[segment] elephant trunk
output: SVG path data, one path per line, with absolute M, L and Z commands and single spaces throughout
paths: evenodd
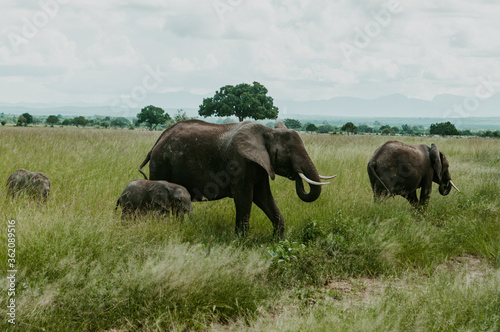
M 320 183 L 321 179 L 313 163 L 309 159 L 309 164 L 305 167 L 297 171 L 295 180 L 296 186 L 296 190 L 297 194 L 302 201 L 307 202 L 312 202 L 316 200 L 320 196 L 321 190 L 321 185 L 311 184 L 313 182 Z M 310 190 L 308 193 L 305 191 L 303 181 L 303 176 L 308 179 Z M 302 176 L 298 175 L 302 173 Z
M 439 191 L 441 195 L 445 196 L 449 194 L 452 188 L 452 182 L 450 181 L 446 182 L 448 183 L 443 183 L 439 185 Z

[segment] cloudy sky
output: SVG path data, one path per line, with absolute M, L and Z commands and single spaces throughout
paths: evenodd
M 285 0 L 281 1 L 247 0 L 48 0 L 32 1 L 2 0 L 0 7 L 0 102 L 73 103 L 89 103 L 104 104 L 121 97 L 140 99 L 144 94 L 180 91 L 203 95 L 212 94 L 223 85 L 257 81 L 265 85 L 274 99 L 295 100 L 318 100 L 341 96 L 372 98 L 399 93 L 411 97 L 429 100 L 438 94 L 474 95 L 481 80 L 500 81 L 500 3 L 496 0 L 443 0 L 439 1 L 379 0 L 354 1 L 346 0 Z

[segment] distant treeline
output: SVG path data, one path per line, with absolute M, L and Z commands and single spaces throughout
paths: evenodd
M 301 131 L 322 133 L 363 134 L 373 134 L 388 135 L 392 136 L 397 135 L 415 136 L 430 135 L 453 136 L 461 136 L 500 137 L 500 131 L 482 130 L 477 131 L 465 130 L 458 130 L 452 123 L 448 122 L 437 123 L 431 124 L 429 128 L 426 128 L 422 125 L 415 126 L 415 125 L 404 124 L 400 126 L 392 126 L 375 121 L 373 125 L 363 123 L 356 125 L 352 122 L 347 122 L 341 126 L 334 126 L 325 121 L 322 124 L 318 125 L 307 122 L 303 124 L 299 121 L 295 119 L 286 119 L 282 122 L 289 128 Z
M 0 115 L 0 122 L 2 126 L 9 124 L 14 124 L 17 126 L 40 125 L 48 125 L 52 126 L 56 125 L 63 126 L 71 126 L 82 127 L 89 126 L 107 128 L 111 127 L 124 128 L 132 126 L 134 120 L 123 117 L 98 116 L 90 117 L 79 116 L 71 117 L 59 115 L 39 116 L 33 116 L 28 113 L 24 113 L 21 115 L 6 115 L 2 112 Z
M 409 124 L 395 125 L 383 124 L 376 120 L 371 123 L 364 122 L 360 123 L 347 122 L 342 125 L 337 125 L 325 120 L 320 123 L 302 122 L 296 119 L 287 119 L 282 120 L 287 127 L 294 130 L 314 133 L 327 134 L 346 134 L 350 135 L 373 134 L 392 136 L 398 135 L 411 136 L 436 135 L 447 136 L 471 136 L 500 138 L 500 130 L 458 130 L 451 122 L 434 123 L 427 127 L 423 125 L 413 125 Z M 131 129 L 140 128 L 146 128 L 151 129 L 148 123 L 140 122 L 136 117 L 132 118 L 121 117 L 99 116 L 98 115 L 90 117 L 79 116 L 71 117 L 60 115 L 38 116 L 33 116 L 28 113 L 24 113 L 21 115 L 7 115 L 0 112 L 0 123 L 3 127 L 8 124 L 13 124 L 17 126 L 39 125 L 56 126 L 94 127 L 97 128 L 127 128 Z M 158 124 L 154 129 L 159 130 L 164 130 L 177 122 L 189 119 L 181 108 L 173 118 L 167 117 L 163 123 Z M 209 119 L 207 120 L 219 123 L 230 123 L 238 121 L 234 118 L 226 117 L 225 118 Z M 260 122 L 270 127 L 274 127 L 277 120 L 261 120 Z

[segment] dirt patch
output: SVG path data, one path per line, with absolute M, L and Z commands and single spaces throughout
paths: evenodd
M 343 301 L 352 302 L 359 302 L 364 304 L 372 302 L 372 300 L 380 295 L 389 287 L 396 290 L 405 286 L 406 281 L 395 278 L 388 277 L 374 278 L 361 277 L 355 278 L 336 280 L 332 280 L 326 287 L 341 294 Z M 493 271 L 493 268 L 488 265 L 486 259 L 476 257 L 472 255 L 463 255 L 449 259 L 447 262 L 438 265 L 435 269 L 436 273 L 445 272 L 452 272 L 465 271 L 468 283 L 484 277 Z
M 454 272 L 462 270 L 466 270 L 471 276 L 483 276 L 492 271 L 491 267 L 489 267 L 487 262 L 485 259 L 476 257 L 471 255 L 464 255 L 456 257 L 450 259 L 446 262 L 437 266 L 436 269 L 437 272 L 444 271 L 450 271 Z
M 334 280 L 329 283 L 327 287 L 341 293 L 344 301 L 367 303 L 371 302 L 376 297 L 383 293 L 387 287 L 399 288 L 404 283 L 398 279 L 390 278 L 373 278 L 361 277 L 359 278 L 353 278 L 345 280 Z

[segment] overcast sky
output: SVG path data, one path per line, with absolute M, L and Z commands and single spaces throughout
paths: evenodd
M 382 1 L 289 0 L 277 1 L 251 0 L 46 0 L 34 1 L 2 0 L 0 7 L 0 102 L 97 103 L 104 104 L 121 97 L 142 98 L 142 94 L 183 91 L 203 95 L 212 94 L 223 85 L 257 81 L 265 85 L 275 99 L 316 100 L 342 96 L 371 98 L 398 93 L 411 97 L 430 100 L 437 94 L 473 95 L 481 80 L 500 81 L 500 4 L 498 0 Z

